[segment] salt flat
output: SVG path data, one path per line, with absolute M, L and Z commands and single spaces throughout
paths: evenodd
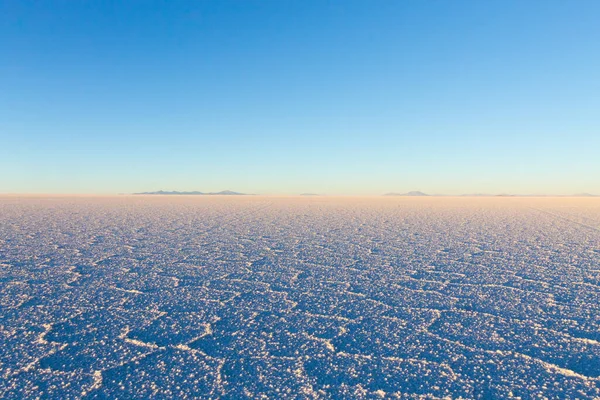
M 507 398 L 511 397 L 592 398 L 600 395 L 600 198 L 443 198 L 213 197 L 134 196 L 98 197 L 0 196 L 0 397 L 5 398 L 359 398 L 398 397 Z

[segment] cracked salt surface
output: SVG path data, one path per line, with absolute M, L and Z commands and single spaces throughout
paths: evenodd
M 0 398 L 300 398 L 599 398 L 600 388 L 600 203 L 597 199 L 385 198 L 183 198 L 173 197 L 57 198 L 0 196 Z

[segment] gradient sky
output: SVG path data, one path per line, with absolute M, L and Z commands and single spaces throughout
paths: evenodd
M 312 192 L 332 194 L 376 194 L 420 190 L 431 193 L 600 193 L 600 1 L 586 1 L 304 1 L 4 1 L 0 0 L 0 192 L 116 193 L 155 190 L 232 190 L 267 194 Z

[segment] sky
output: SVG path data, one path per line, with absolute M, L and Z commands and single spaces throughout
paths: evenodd
M 416 190 L 432 193 L 498 193 L 547 194 L 600 193 L 600 1 L 553 1 L 322 0 L 156 1 L 0 1 L 0 193 L 125 193 L 156 190 L 236 191 L 265 194 L 294 194 L 308 192 L 338 195 L 369 195 Z

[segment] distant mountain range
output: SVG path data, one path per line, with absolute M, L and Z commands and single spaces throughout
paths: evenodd
M 454 196 L 467 197 L 600 197 L 600 195 L 598 195 L 587 193 L 581 193 L 570 195 L 555 195 L 533 194 L 508 194 L 504 193 L 500 194 L 473 193 L 471 194 L 453 195 L 435 194 L 431 195 L 420 191 L 412 191 L 405 193 L 398 193 L 392 192 L 384 194 L 383 196 L 394 197 L 450 197 Z M 157 191 L 133 193 L 135 195 L 196 195 L 213 196 L 217 195 L 230 196 L 239 196 L 252 195 L 247 193 L 235 192 L 230 190 L 226 190 L 218 192 L 183 191 L 168 191 L 161 190 Z M 303 193 L 299 195 L 302 196 L 309 197 L 314 196 L 322 196 L 324 195 L 313 193 Z
M 134 195 L 229 195 L 233 196 L 242 195 L 246 195 L 248 194 L 226 190 L 219 192 L 212 192 L 206 193 L 198 191 L 166 191 L 160 190 L 158 191 L 148 192 L 134 193 Z
M 419 191 L 411 191 L 407 193 L 388 193 L 383 195 L 386 196 L 405 196 L 412 197 L 431 196 L 427 194 Z

